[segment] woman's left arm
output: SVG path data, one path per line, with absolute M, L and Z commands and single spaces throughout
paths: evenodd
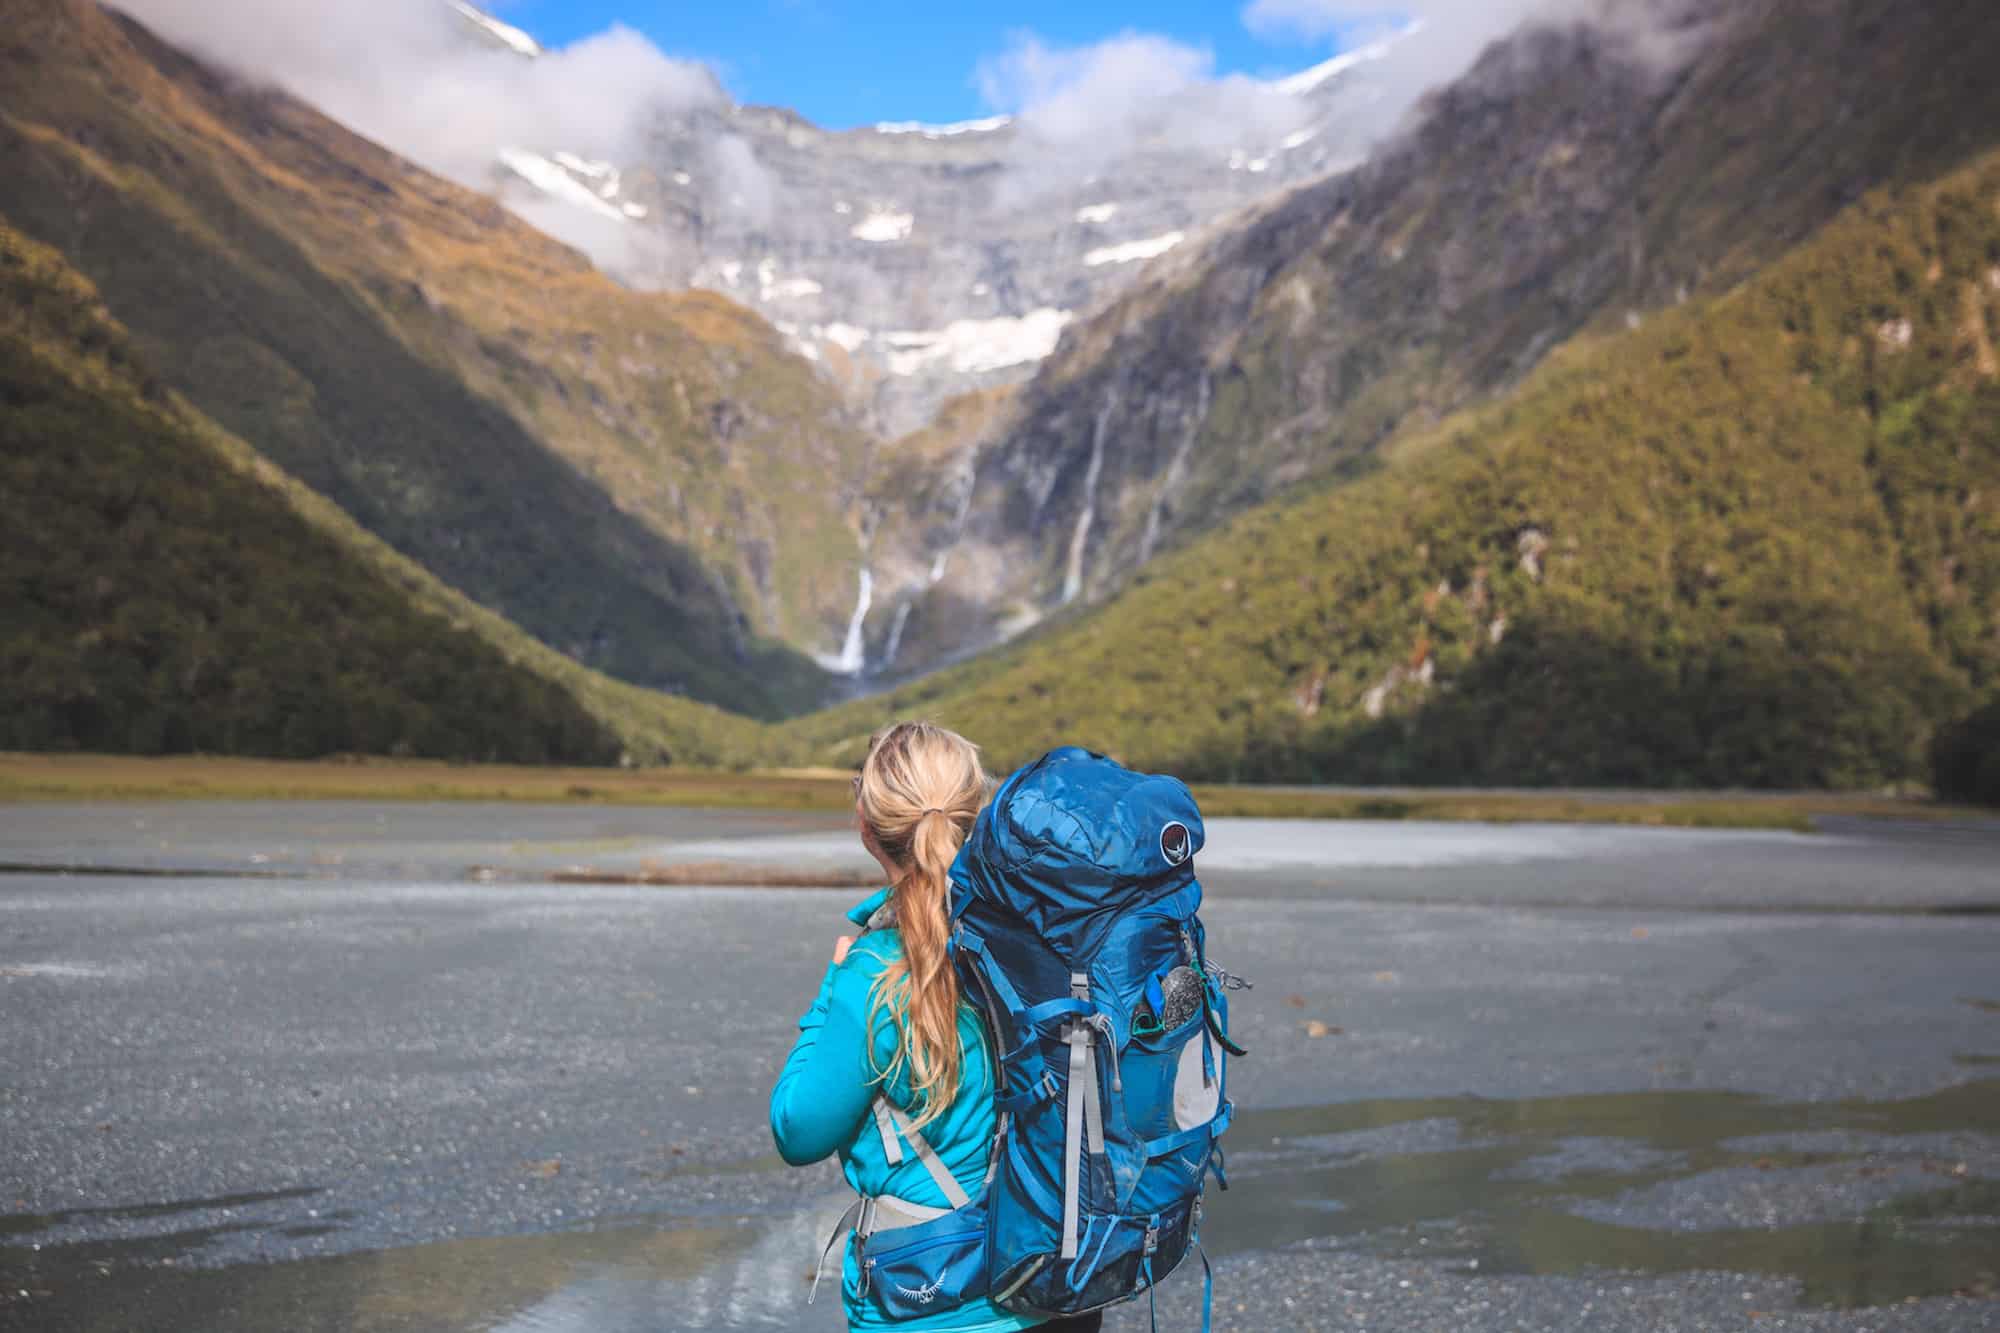
M 869 1015 L 871 986 L 883 963 L 864 943 L 855 946 L 843 962 L 830 966 L 814 1004 L 799 1021 L 800 1033 L 772 1092 L 769 1123 L 780 1155 L 788 1164 L 799 1166 L 818 1161 L 854 1140 L 868 1114 L 878 1086 L 870 1051 Z

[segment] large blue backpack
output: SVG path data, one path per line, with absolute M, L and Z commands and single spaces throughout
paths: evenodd
M 1205 838 L 1199 810 L 1185 785 L 1172 777 L 1140 774 L 1077 747 L 1055 750 L 1008 777 L 979 818 L 952 868 L 951 946 L 966 997 L 984 1012 L 996 1055 L 997 1133 L 983 1195 L 946 1190 L 957 1207 L 939 1217 L 865 1221 L 856 1240 L 865 1291 L 890 1319 L 932 1314 L 983 1294 L 1010 1311 L 1057 1317 L 1087 1312 L 1146 1293 L 1198 1246 L 1202 1190 L 1211 1171 L 1224 1183 L 1219 1139 L 1232 1116 L 1225 1090 L 1226 1054 L 1242 1054 L 1227 1036 L 1227 975 L 1207 961 L 1193 861 Z M 930 1166 L 935 1154 L 885 1101 L 876 1114 L 892 1154 L 905 1142 Z

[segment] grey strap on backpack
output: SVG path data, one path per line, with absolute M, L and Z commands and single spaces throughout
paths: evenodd
M 1064 1198 L 1060 1257 L 1071 1260 L 1078 1255 L 1081 1188 L 1081 1156 L 1086 1143 L 1092 1153 L 1103 1153 L 1102 1109 L 1098 1092 L 1093 1051 L 1095 1028 L 1080 1020 L 1068 1026 L 1064 1036 L 1070 1047 L 1065 1127 Z M 1070 978 L 1073 998 L 1089 1000 L 1088 975 L 1074 972 Z
M 892 1120 L 892 1109 L 885 1098 L 879 1095 L 872 1102 L 872 1111 L 883 1145 L 886 1160 L 891 1166 L 898 1165 L 903 1161 L 902 1147 Z
M 883 1097 L 878 1095 L 874 1103 L 874 1112 L 878 1129 L 883 1139 L 885 1155 L 891 1164 L 901 1163 L 902 1155 L 898 1135 L 906 1142 L 954 1209 L 969 1206 L 971 1198 L 943 1162 L 922 1132 Z
M 866 1210 L 867 1199 L 863 1198 L 857 1200 L 846 1209 L 834 1226 L 823 1248 L 815 1268 L 806 1303 L 812 1305 L 826 1270 L 834 1245 L 862 1218 Z
M 940 1209 L 887 1195 L 858 1198 L 836 1222 L 817 1263 L 806 1303 L 812 1305 L 834 1247 L 842 1235 L 851 1230 L 864 1237 L 881 1231 L 922 1224 L 970 1204 L 971 1198 L 940 1159 L 922 1132 L 883 1097 L 878 1094 L 871 1108 L 890 1165 L 904 1161 L 902 1142 L 906 1140 L 950 1204 L 950 1209 Z
M 920 1225 L 946 1215 L 949 1210 L 917 1204 L 894 1196 L 861 1196 L 845 1210 L 832 1229 L 815 1267 L 806 1303 L 812 1305 L 835 1246 L 850 1229 L 864 1239 L 879 1232 Z

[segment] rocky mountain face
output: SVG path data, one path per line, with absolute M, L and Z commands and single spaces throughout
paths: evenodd
M 1261 505 L 1152 560 L 1117 595 L 965 664 L 784 726 L 818 763 L 850 761 L 886 718 L 927 715 L 979 738 L 1002 771 L 1055 743 L 1089 744 L 1137 766 L 1214 780 L 1659 786 L 1865 787 L 1928 778 L 1931 737 L 1943 733 L 1962 774 L 1979 769 L 1977 704 L 2000 686 L 2000 120 L 1981 117 L 1988 149 L 1934 180 L 1877 189 L 1738 285 L 1567 341 L 1509 391 L 1400 438 L 1365 475 Z
M 421 170 L 283 94 L 230 77 L 162 43 L 136 24 L 77 0 L 16 0 L 0 36 L 0 215 L 29 237 L 55 248 L 91 282 L 165 384 L 408 557 L 567 655 L 619 676 L 765 716 L 811 705 L 828 679 L 796 646 L 837 642 L 850 612 L 868 439 L 832 385 L 755 314 L 714 293 L 635 293 L 484 197 Z
M 1515 384 L 1551 348 L 1580 331 L 1636 327 L 1661 307 L 1725 288 L 1804 237 L 1872 185 L 1924 177 L 1959 159 L 2000 121 L 2000 27 L 1976 5 L 1808 0 L 1802 3 L 1655 7 L 1645 28 L 1600 25 L 1534 29 L 1494 46 L 1467 77 L 1431 96 L 1412 128 L 1358 169 L 1294 189 L 1237 225 L 1175 247 L 1099 313 L 1078 321 L 986 435 L 936 462 L 938 480 L 882 498 L 870 558 L 893 576 L 875 579 L 864 639 L 869 662 L 897 671 L 921 668 L 1113 592 L 1159 552 L 1288 487 L 1369 469 L 1390 437 Z
M 1391 49 L 1393 38 L 1280 80 L 1200 82 L 1128 112 L 1128 120 L 1080 122 L 1049 110 L 946 125 L 899 123 L 829 132 L 782 108 L 734 105 L 720 94 L 660 115 L 642 161 L 593 161 L 551 145 L 506 148 L 495 175 L 498 190 L 544 194 L 626 232 L 614 269 L 640 285 L 713 289 L 760 312 L 828 373 L 886 436 L 926 426 L 949 395 L 1020 382 L 1053 352 L 1064 329 L 1128 283 L 1150 258 L 1190 245 L 1199 232 L 1247 205 L 1359 161 L 1389 114 L 1374 67 Z M 533 59 L 532 42 L 496 33 L 490 20 L 470 10 L 471 33 Z
M 877 469 L 859 522 L 863 552 L 846 626 L 819 649 L 822 664 L 874 683 L 955 659 L 1113 590 L 1159 551 L 1293 484 L 1360 468 L 1393 433 L 1514 384 L 1547 350 L 1582 328 L 1615 328 L 1691 295 L 1723 288 L 1808 233 L 1870 185 L 1947 162 L 1985 106 L 1977 92 L 1993 29 L 1961 5 L 1842 0 L 1734 5 L 1711 0 L 1623 0 L 1588 24 L 1537 29 L 1497 45 L 1468 75 L 1429 98 L 1401 135 L 1362 161 L 1386 123 L 1380 70 L 1396 46 L 1373 47 L 1280 83 L 1235 88 L 1237 115 L 1166 118 L 1064 168 L 1048 127 L 1027 119 L 825 132 L 782 110 L 708 102 L 663 119 L 647 162 L 632 166 L 512 153 L 508 172 L 587 203 L 654 241 L 633 264 L 639 280 L 713 286 L 757 307 L 882 429 L 917 441 L 925 475 Z M 985 395 L 980 431 L 933 419 L 951 392 L 1014 384 L 1033 375 L 1010 404 Z M 1929 84 L 1933 98 L 1883 95 Z

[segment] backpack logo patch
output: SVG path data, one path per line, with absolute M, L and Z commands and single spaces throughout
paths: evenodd
M 914 1289 L 897 1284 L 897 1289 L 905 1298 L 913 1300 L 921 1305 L 927 1305 L 933 1302 L 940 1292 L 944 1280 L 941 1273 L 936 1280 L 922 1287 Z
M 1179 866 L 1187 860 L 1191 853 L 1191 835 L 1185 825 L 1178 821 L 1171 821 L 1164 826 L 1160 835 L 1160 848 L 1163 856 L 1169 866 Z

